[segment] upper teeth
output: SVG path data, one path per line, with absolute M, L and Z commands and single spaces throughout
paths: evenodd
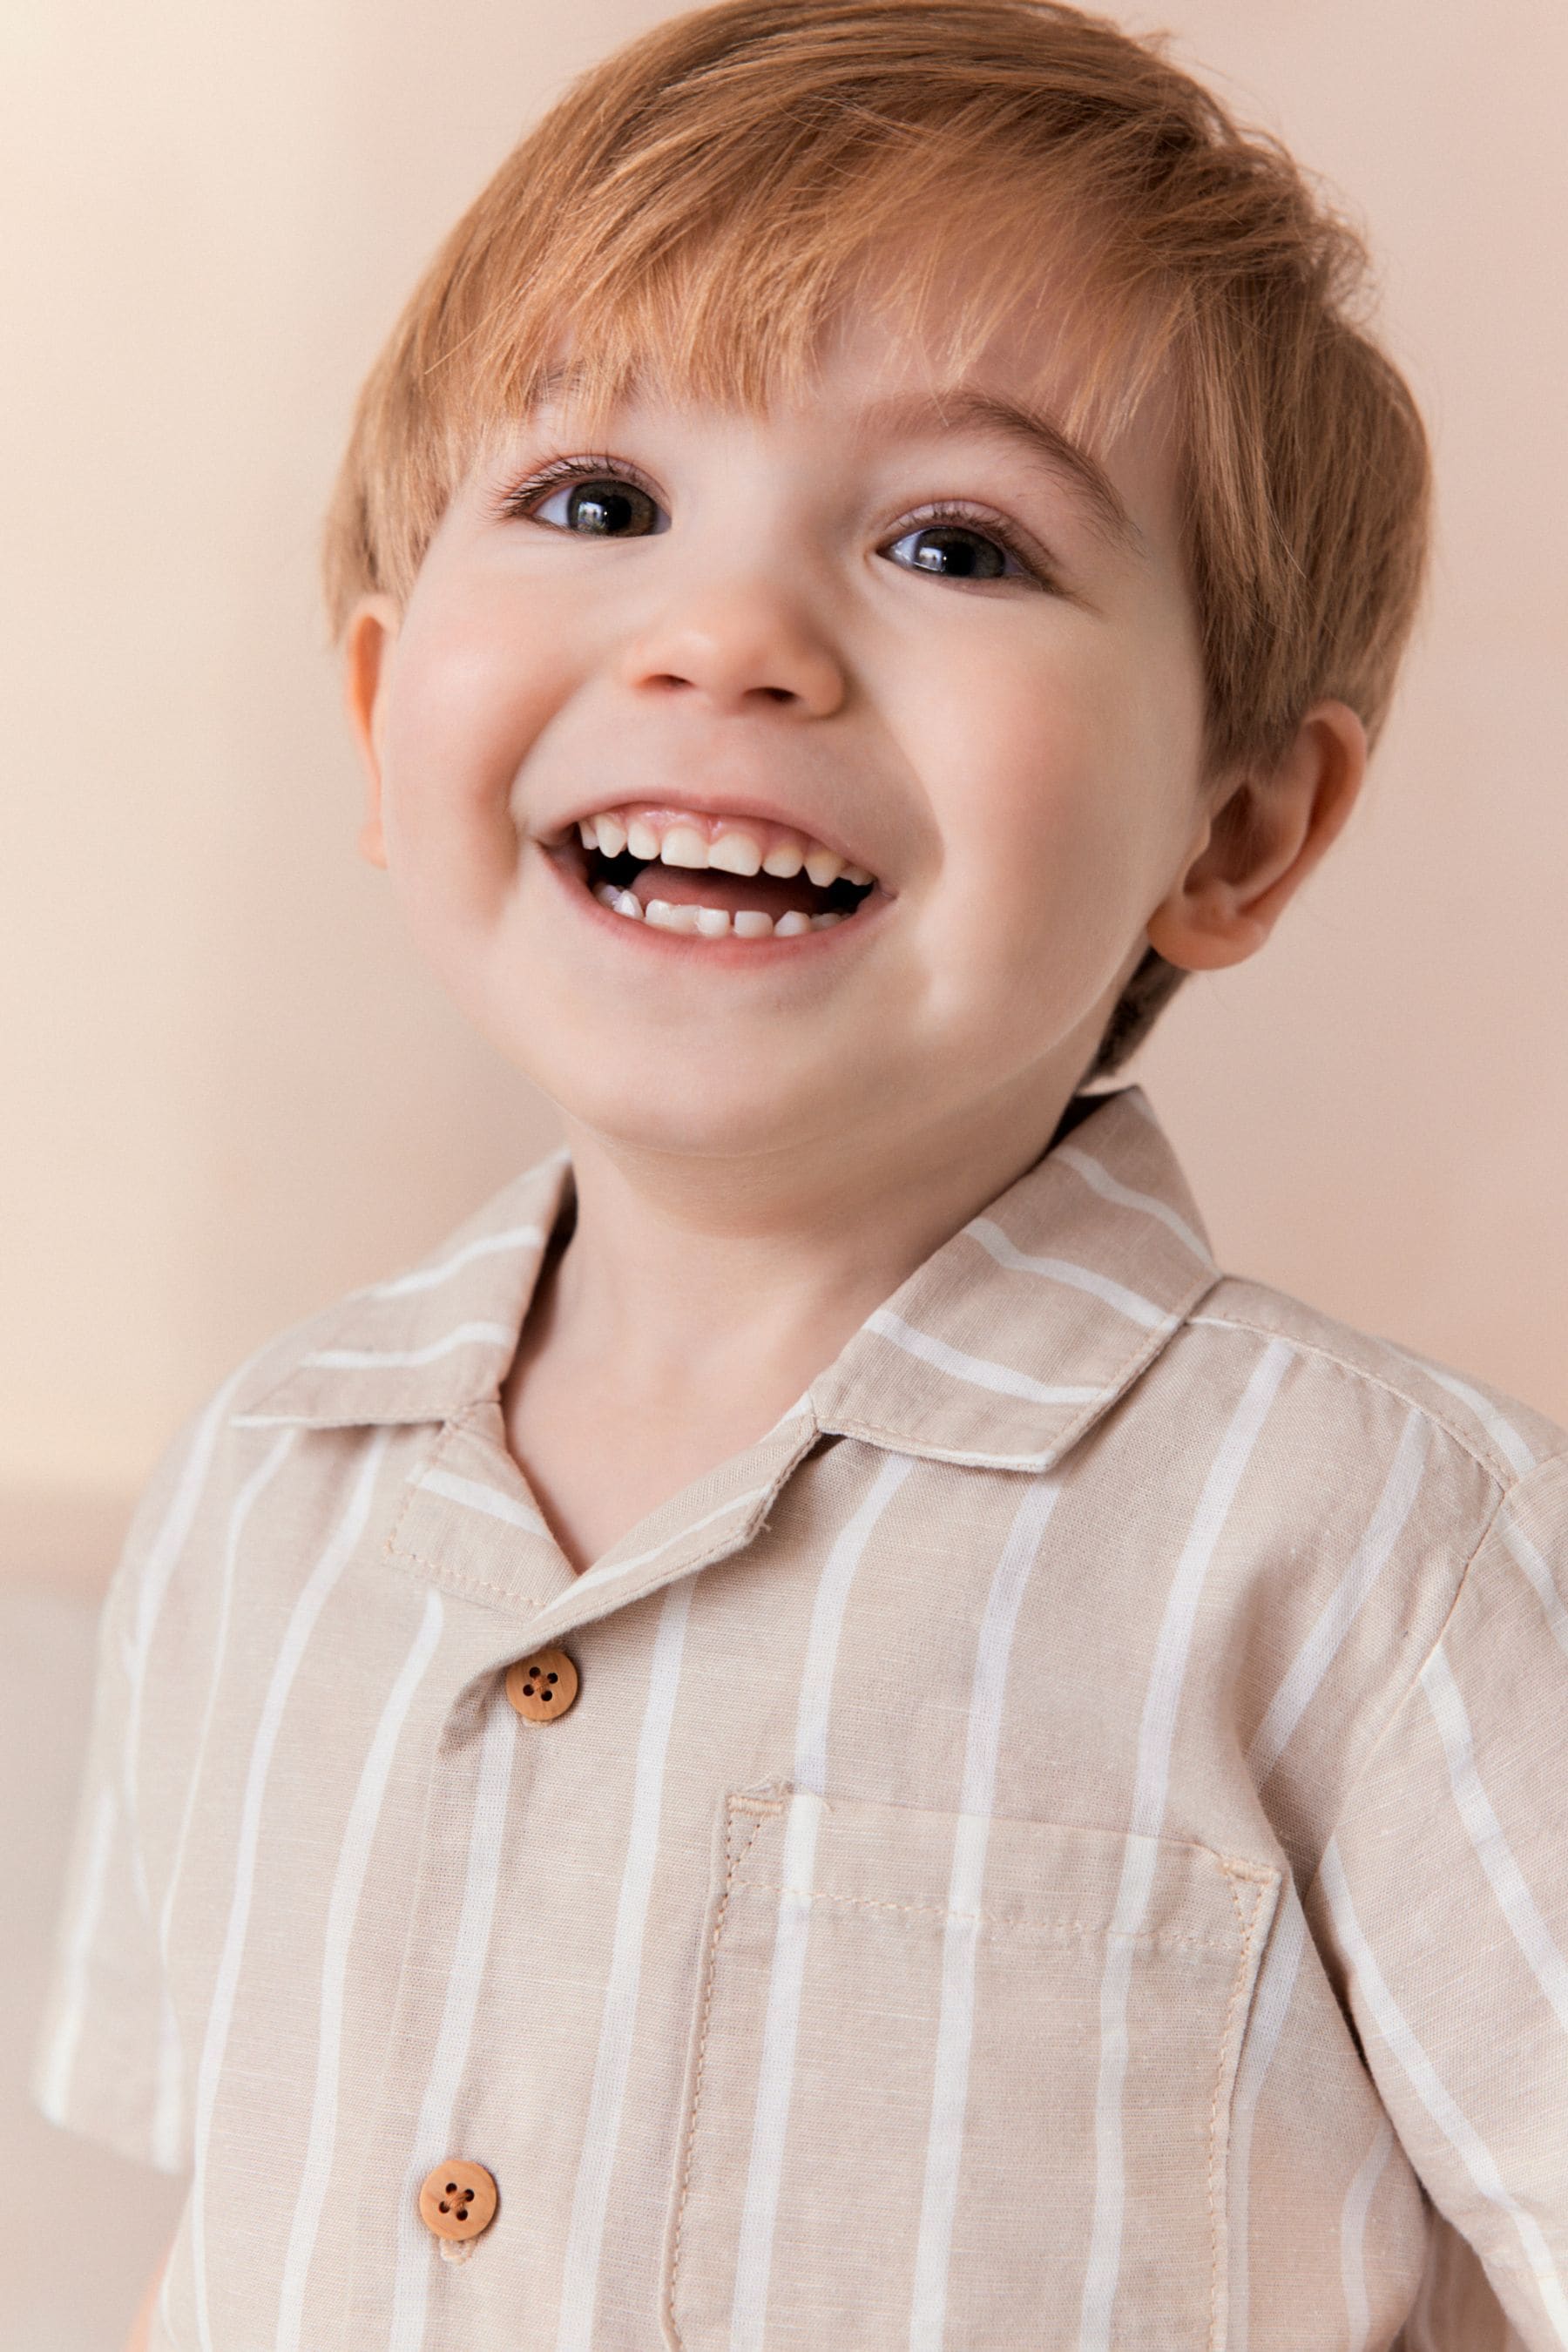
M 875 879 L 868 869 L 847 861 L 824 845 L 797 834 L 771 827 L 760 830 L 734 820 L 719 818 L 710 836 L 697 819 L 642 813 L 626 817 L 613 811 L 579 820 L 577 829 L 584 845 L 613 857 L 626 850 L 636 857 L 688 868 L 712 867 L 747 877 L 762 872 L 784 879 L 805 871 L 812 883 L 823 887 L 839 877 L 856 886 L 868 886 Z

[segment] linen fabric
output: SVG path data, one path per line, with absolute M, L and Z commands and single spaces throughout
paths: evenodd
M 155 2352 L 1499 2352 L 1568 2346 L 1568 1433 L 1512 1399 L 1218 1267 L 1169 1142 L 1138 1087 L 1078 1099 L 1040 1160 L 925 1259 L 758 1443 L 675 1493 L 576 1576 L 506 1445 L 500 1399 L 548 1239 L 573 1203 L 564 1153 L 523 1172 L 417 1265 L 268 1341 L 177 1433 L 142 1496 L 100 1620 L 96 1710 L 34 2095 L 53 2120 L 191 2180 L 151 2340 Z M 419 2220 L 420 2183 L 452 2156 L 488 2168 L 500 2205 L 479 2238 L 444 2246 Z M 507 1703 L 506 1667 L 552 1643 L 581 1676 L 569 1713 L 534 1725 Z

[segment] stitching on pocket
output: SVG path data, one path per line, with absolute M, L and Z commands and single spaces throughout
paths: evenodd
M 783 1808 L 783 1801 L 731 1796 L 727 1801 L 727 1864 L 724 1894 L 716 1917 L 705 1967 L 699 2050 L 679 2197 L 678 2203 L 666 2307 L 666 2326 L 670 2343 L 678 2347 L 683 2342 L 675 2310 L 684 2209 L 688 2194 L 695 2136 L 702 2092 L 712 1988 L 719 1944 L 737 1871 L 764 1822 L 778 1816 Z M 738 1848 L 735 1842 L 736 1816 L 748 1812 L 755 1814 L 750 1830 Z
M 712 1990 L 720 1942 L 731 1896 L 737 1886 L 782 1895 L 781 1884 L 742 1878 L 738 1874 L 763 1823 L 784 1810 L 783 1801 L 733 1793 L 727 1801 L 727 1857 L 724 1892 L 715 1921 L 705 1965 L 700 2041 L 664 2313 L 668 2342 L 677 2348 L 684 2344 L 675 2312 L 682 2231 L 704 2076 Z M 1277 1875 L 1268 1866 L 1218 1854 L 1241 1938 L 1222 2032 L 1210 2114 L 1207 2196 L 1211 2231 L 1210 2328 L 1207 2352 L 1222 2352 L 1219 2330 L 1222 2241 L 1221 2214 L 1216 2194 L 1220 2164 L 1220 2096 L 1236 2011 L 1246 1982 L 1264 1896 Z M 1084 1932 L 1089 1922 L 1023 1922 L 986 1913 L 951 1913 L 946 1906 L 879 1903 L 868 1899 L 830 1896 L 811 1889 L 810 1899 L 835 1902 L 847 1907 L 971 1918 L 996 1928 Z M 1126 1940 L 1162 1947 L 1176 1945 L 1221 1953 L 1235 1948 L 1225 1941 L 1191 1937 L 1156 1935 Z M 736 1843 L 737 1815 L 754 1816 L 742 1842 Z M 1254 1889 L 1250 1907 L 1244 1913 L 1237 1882 Z
M 1248 1971 L 1248 1965 L 1262 1902 L 1271 1874 L 1243 1864 L 1226 1868 L 1227 1884 L 1237 1916 L 1241 1942 L 1223 2031 L 1210 2116 L 1210 2152 L 1207 2193 L 1211 2230 L 1211 2317 L 1208 2352 L 1219 2352 L 1220 2270 L 1223 2235 L 1216 2190 L 1220 2146 L 1220 2095 L 1234 2017 Z M 1241 1874 L 1255 1887 L 1249 1915 L 1243 1916 L 1237 1881 Z
M 1234 1948 L 1228 1939 L 1219 1940 L 1161 1931 L 1128 1934 L 1106 1928 L 1101 1921 L 1059 1920 L 1010 1917 L 1003 1915 L 957 1910 L 942 1904 L 903 1904 L 836 1895 L 824 1889 L 788 1889 L 798 1899 L 859 1910 L 891 1911 L 936 1918 L 967 1920 L 991 1929 L 1019 1932 L 1023 1937 L 1090 1933 L 1104 1936 L 1108 1945 L 1130 1943 L 1137 1947 L 1163 1949 L 1184 1946 L 1228 1955 Z M 781 1884 L 736 1877 L 734 1885 L 780 1895 L 786 1891 Z

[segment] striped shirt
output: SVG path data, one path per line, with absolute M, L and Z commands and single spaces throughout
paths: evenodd
M 1568 2347 L 1568 1433 L 1510 1398 L 1215 1266 L 1197 1209 L 1140 1088 L 1106 1095 L 887 1297 L 765 1437 L 674 1494 L 577 1576 L 506 1446 L 500 1399 L 547 1241 L 573 1195 L 564 1153 L 522 1173 L 413 1270 L 369 1287 L 267 1344 L 176 1434 L 141 1499 L 100 1620 L 96 1711 L 34 2095 L 50 2118 L 191 2181 L 151 2340 L 163 2352 L 1493 2352 Z M 454 2158 L 487 2169 L 499 2199 L 489 2227 L 458 2243 L 421 2219 L 420 2185 Z M 580 1677 L 568 1713 L 540 1724 L 508 1699 L 507 1668 L 553 1645 Z

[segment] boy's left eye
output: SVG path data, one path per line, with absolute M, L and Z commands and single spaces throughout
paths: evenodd
M 881 551 L 900 563 L 942 579 L 990 579 L 1027 575 L 1026 568 L 995 531 L 983 531 L 973 525 L 956 521 L 927 522 L 898 538 Z

